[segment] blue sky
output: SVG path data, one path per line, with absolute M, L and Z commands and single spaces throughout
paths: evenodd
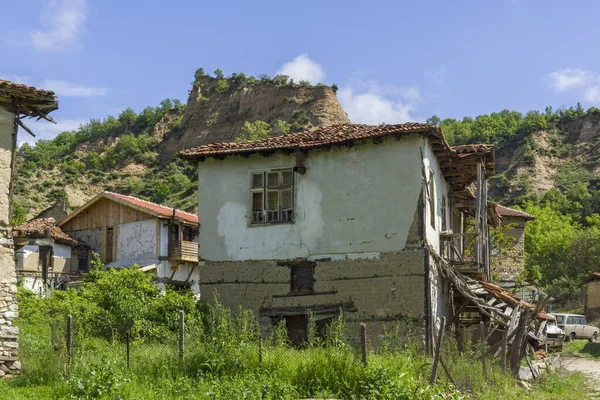
M 0 78 L 18 81 L 57 92 L 61 108 L 52 115 L 60 122 L 56 127 L 43 122 L 29 124 L 45 139 L 65 129 L 74 129 L 82 122 L 119 113 L 126 106 L 138 111 L 165 98 L 178 98 L 185 102 L 195 68 L 202 67 L 208 72 L 220 67 L 226 74 L 242 71 L 251 74 L 286 72 L 296 79 L 302 78 L 340 86 L 338 95 L 352 122 L 370 123 L 420 121 L 436 113 L 440 118 L 474 116 L 507 108 L 521 111 L 573 105 L 580 101 L 585 107 L 600 106 L 600 53 L 598 49 L 600 1 L 529 1 L 525 0 L 419 1 L 232 1 L 50 0 L 26 0 L 3 3 L 3 22 L 0 26 Z

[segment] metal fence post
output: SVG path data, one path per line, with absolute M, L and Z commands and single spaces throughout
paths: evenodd
M 263 345 L 262 336 L 259 336 L 259 346 L 258 350 L 259 350 L 258 356 L 259 368 L 260 372 L 262 372 L 263 366 Z
M 126 355 L 127 369 L 130 369 L 130 350 L 131 332 L 131 328 L 127 331 L 126 336 Z
M 480 345 L 481 349 L 482 365 L 484 377 L 487 377 L 486 354 L 486 350 L 485 346 L 486 340 L 486 334 L 485 325 L 483 321 L 480 321 L 480 327 L 481 343 Z
M 184 349 L 184 340 L 185 320 L 184 322 L 185 315 L 183 310 L 180 310 L 179 313 L 179 357 L 181 365 L 183 365 Z
M 73 319 L 71 314 L 70 313 L 67 317 L 66 338 L 66 346 L 68 361 L 68 368 L 70 369 L 72 365 L 73 349 L 72 350 L 73 341 L 73 337 L 72 339 L 73 333 Z
M 442 345 L 443 345 L 443 340 L 445 329 L 446 322 L 446 318 L 442 317 L 440 329 L 438 333 L 437 342 L 435 350 L 434 363 L 433 361 L 432 375 L 430 379 L 430 383 L 432 384 L 436 382 L 437 378 L 438 363 L 440 358 Z
M 360 326 L 361 332 L 361 337 L 362 357 L 362 361 L 365 366 L 367 366 L 368 362 L 367 357 L 367 337 L 366 324 L 361 322 Z

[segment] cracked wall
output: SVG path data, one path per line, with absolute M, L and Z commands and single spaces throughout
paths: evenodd
M 221 262 L 203 262 L 200 267 L 200 287 L 203 301 L 213 302 L 214 294 L 218 293 L 221 302 L 228 307 L 236 308 L 240 305 L 253 311 L 260 319 L 264 331 L 270 331 L 273 321 L 271 317 L 266 316 L 278 310 L 301 308 L 307 310 L 339 304 L 351 304 L 355 311 L 345 312 L 345 318 L 350 329 L 356 328 L 362 322 L 367 323 L 370 337 L 383 334 L 384 326 L 388 331 L 398 324 L 413 322 L 422 327 L 425 315 L 425 288 L 424 249 L 417 250 L 383 253 L 362 258 L 357 254 L 345 259 L 341 257 L 336 260 L 316 260 L 315 272 L 314 293 L 307 295 L 295 295 L 290 293 L 291 277 L 290 267 L 273 261 Z
M 295 174 L 295 222 L 291 224 L 274 224 L 266 226 L 248 226 L 250 196 L 249 183 L 249 170 L 294 167 L 295 155 L 252 156 L 245 158 L 234 156 L 221 160 L 210 159 L 199 164 L 199 215 L 201 222 L 199 238 L 202 258 L 213 261 L 305 258 L 313 255 L 395 251 L 404 249 L 422 186 L 420 148 L 425 140 L 419 135 L 408 135 L 398 140 L 390 138 L 379 144 L 372 143 L 329 151 L 311 151 L 306 157 L 304 164 L 308 170 L 305 175 Z
M 134 262 L 142 260 L 152 260 L 157 259 L 157 223 L 154 218 L 149 220 L 127 223 L 118 225 L 117 238 L 117 256 L 116 261 L 131 260 Z

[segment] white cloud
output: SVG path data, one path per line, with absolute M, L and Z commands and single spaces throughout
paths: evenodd
M 600 103 L 600 76 L 589 71 L 577 68 L 568 68 L 552 72 L 545 77 L 545 80 L 555 92 L 575 91 L 588 102 L 596 104 Z
M 421 101 L 421 93 L 417 87 L 398 87 L 379 83 L 373 80 L 354 80 L 340 87 L 337 96 L 342 106 L 347 113 L 351 122 L 356 123 L 373 124 L 388 123 L 392 124 L 418 120 L 412 114 L 416 107 Z M 323 68 L 317 63 L 309 58 L 307 54 L 301 54 L 293 60 L 284 64 L 276 73 L 290 76 L 294 81 L 309 80 L 314 84 L 323 80 L 325 76 Z
M 283 65 L 277 72 L 277 74 L 287 75 L 296 82 L 303 80 L 307 80 L 314 84 L 322 82 L 325 77 L 325 73 L 320 65 L 309 58 L 307 54 L 301 54 L 291 61 L 283 64 Z
M 408 122 L 416 119 L 410 114 L 414 111 L 416 104 L 420 102 L 421 98 L 419 90 L 413 87 L 405 88 L 397 88 L 389 86 L 381 86 L 372 80 L 365 82 L 355 82 L 349 86 L 341 88 L 338 93 L 338 97 L 351 122 L 356 123 L 374 124 L 387 123 L 391 124 Z
M 594 76 L 587 71 L 576 68 L 568 68 L 552 72 L 546 76 L 546 80 L 554 91 L 560 92 L 576 88 L 584 87 L 594 80 Z
M 40 20 L 45 29 L 31 31 L 29 35 L 31 45 L 38 50 L 47 50 L 52 51 L 70 48 L 77 43 L 87 15 L 87 0 L 47 0 L 41 15 Z
M 54 91 L 58 96 L 73 97 L 83 97 L 106 96 L 109 90 L 106 88 L 86 86 L 76 85 L 64 81 L 47 79 L 42 82 L 41 88 Z
M 22 142 L 34 143 L 36 140 L 41 139 L 48 140 L 65 131 L 70 131 L 77 130 L 82 125 L 90 121 L 86 120 L 80 119 L 57 119 L 57 125 L 44 120 L 36 121 L 32 119 L 23 119 L 24 124 L 36 134 L 35 138 L 30 135 L 22 129 L 19 129 L 18 142 Z

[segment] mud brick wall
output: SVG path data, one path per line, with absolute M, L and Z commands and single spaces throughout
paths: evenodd
M 585 314 L 591 322 L 600 318 L 600 281 L 592 281 L 587 284 L 585 294 Z
M 337 260 L 316 260 L 314 276 L 314 293 L 299 295 L 291 293 L 291 267 L 284 262 L 266 261 L 207 262 L 200 264 L 200 291 L 204 301 L 213 302 L 216 292 L 222 304 L 235 309 L 239 306 L 252 310 L 259 319 L 264 333 L 269 334 L 273 326 L 273 310 L 311 310 L 340 304 L 351 305 L 352 311 L 346 311 L 344 315 L 348 328 L 356 331 L 360 323 L 366 323 L 370 337 L 375 338 L 398 327 L 409 325 L 424 326 L 425 310 L 425 254 L 423 249 L 380 254 L 356 255 L 348 254 Z

